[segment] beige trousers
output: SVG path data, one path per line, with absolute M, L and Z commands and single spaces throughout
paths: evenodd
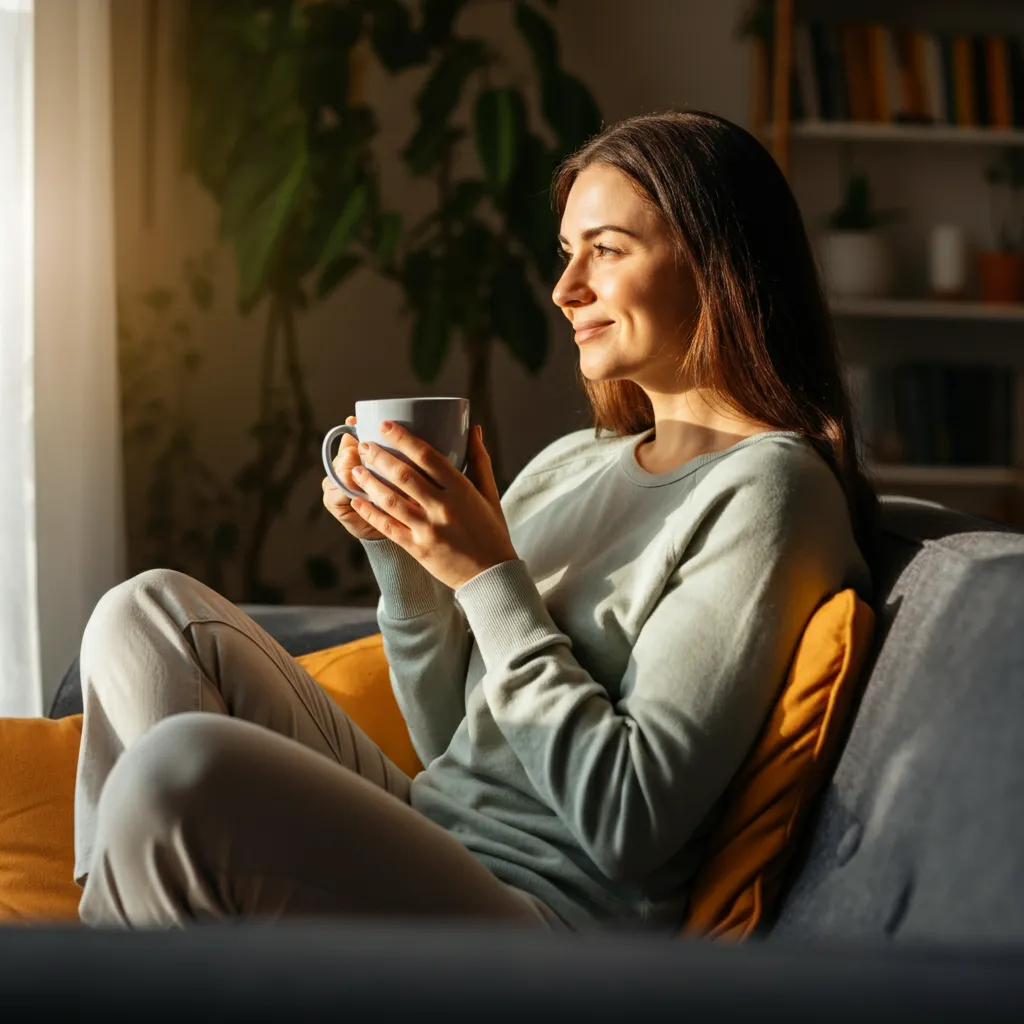
M 166 927 L 233 918 L 330 915 L 494 919 L 538 927 L 558 927 L 558 920 L 539 900 L 501 882 L 450 835 L 409 806 L 410 781 L 272 638 L 234 605 L 194 579 L 167 569 L 143 573 L 111 590 L 98 603 L 84 633 L 81 652 L 84 722 L 75 796 L 75 879 L 83 888 L 79 917 L 92 926 Z

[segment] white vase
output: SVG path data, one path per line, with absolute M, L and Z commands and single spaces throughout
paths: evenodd
M 822 258 L 824 281 L 827 293 L 831 296 L 843 298 L 865 298 L 886 296 L 892 289 L 892 265 L 888 250 L 883 239 L 877 231 L 846 231 L 828 233 L 823 237 Z

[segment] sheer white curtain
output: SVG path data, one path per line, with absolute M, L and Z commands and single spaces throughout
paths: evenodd
M 34 448 L 32 431 L 33 277 L 33 25 L 31 0 L 0 0 L 0 715 L 39 714 L 41 694 L 37 622 L 34 509 Z
M 0 185 L 0 204 L 10 205 L 18 232 L 20 256 L 4 255 L 3 294 L 15 283 L 32 299 L 16 320 L 0 307 L 0 423 L 0 624 L 0 715 L 43 714 L 66 666 L 77 652 L 82 629 L 101 593 L 124 577 L 124 542 L 120 428 L 116 360 L 109 0 L 0 0 L 0 8 L 10 19 L 0 31 L 0 74 L 6 78 L 18 66 L 17 110 L 34 100 L 34 118 L 5 117 L 4 98 L 0 98 L 0 164 L 17 163 L 18 175 L 2 170 L 16 185 Z M 8 398 L 17 393 L 17 412 Z

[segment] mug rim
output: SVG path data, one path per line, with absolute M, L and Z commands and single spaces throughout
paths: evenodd
M 367 399 L 357 400 L 355 404 L 365 404 L 374 402 L 411 401 L 421 402 L 428 401 L 464 401 L 468 403 L 469 399 L 461 396 L 415 396 L 411 397 L 389 398 Z

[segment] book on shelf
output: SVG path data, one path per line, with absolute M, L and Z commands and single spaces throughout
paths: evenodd
M 949 33 L 894 27 L 877 22 L 838 25 L 819 21 L 797 21 L 794 25 L 790 117 L 795 121 L 853 121 L 893 124 L 914 124 L 1007 129 L 1024 128 L 1024 39 L 1014 35 Z M 773 79 L 769 68 L 766 90 L 770 91 Z
M 861 455 L 866 461 L 881 464 L 906 464 L 926 466 L 1007 466 L 1013 463 L 1015 369 L 1001 366 L 976 366 L 930 363 L 905 363 L 888 366 L 847 365 L 846 372 L 847 386 L 854 412 Z

